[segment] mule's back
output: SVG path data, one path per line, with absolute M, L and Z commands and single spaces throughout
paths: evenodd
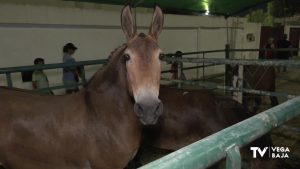
M 0 153 L 0 161 L 5 163 L 10 168 L 42 168 L 46 169 L 53 165 L 63 168 L 67 166 L 66 162 L 67 160 L 82 161 L 80 155 L 74 155 L 72 151 L 80 151 L 84 154 L 83 143 L 84 138 L 80 131 L 84 130 L 85 123 L 84 120 L 84 105 L 79 93 L 71 96 L 52 96 L 42 95 L 25 90 L 15 89 L 0 88 Z M 79 142 L 74 142 L 75 139 Z
M 160 94 L 160 98 L 164 104 L 164 111 L 162 116 L 159 120 L 157 125 L 151 127 L 146 130 L 146 137 L 151 139 L 151 143 L 161 148 L 174 150 L 196 141 L 212 134 L 251 116 L 249 112 L 241 105 L 235 101 L 227 97 L 218 95 L 208 90 L 203 89 L 201 90 L 186 90 L 174 89 L 166 87 L 161 87 Z
M 275 84 L 276 76 L 274 67 L 270 66 L 265 66 L 247 65 L 249 66 L 244 66 L 244 87 L 247 88 L 258 90 L 269 91 L 275 91 Z
M 65 115 L 70 114 L 70 116 L 76 114 L 67 113 L 66 110 L 71 111 L 73 110 L 84 109 L 84 98 L 82 94 L 83 93 L 79 93 L 71 95 L 55 96 L 51 95 L 47 95 L 41 94 L 27 90 L 19 89 L 12 89 L 1 87 L 0 90 L 0 107 L 1 105 L 0 116 L 5 116 L 3 115 L 14 117 L 18 116 L 20 118 L 30 118 L 34 119 L 34 117 L 39 116 L 46 116 L 52 114 L 52 115 L 57 114 Z M 7 119 L 0 119 L 5 121 L 9 119 Z

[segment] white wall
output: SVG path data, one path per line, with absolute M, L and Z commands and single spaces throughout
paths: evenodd
M 78 61 L 82 60 L 103 59 L 107 57 L 113 49 L 125 42 L 125 39 L 120 28 L 120 14 L 119 7 L 112 10 L 109 8 L 101 9 L 87 8 L 81 7 L 30 5 L 31 4 L 23 5 L 4 3 L 0 3 L 0 67 L 8 67 L 15 66 L 32 65 L 35 57 L 43 57 L 47 63 L 56 63 L 61 62 L 62 52 L 62 46 L 69 41 L 80 47 L 74 56 Z M 159 44 L 165 53 L 174 52 L 178 50 L 185 52 L 201 50 L 205 50 L 224 49 L 227 40 L 226 33 L 226 21 L 223 17 L 189 16 L 165 15 L 165 27 L 159 39 Z M 141 30 L 146 32 L 151 20 L 152 13 L 146 12 L 149 10 L 138 10 L 137 15 L 137 23 Z M 51 84 L 61 83 L 61 70 L 52 70 L 47 72 Z M 29 88 L 31 84 L 25 84 L 20 81 L 20 74 L 13 74 L 14 86 L 25 88 Z M 230 37 L 229 41 L 234 44 L 242 44 L 243 39 L 236 38 L 246 32 L 241 32 L 234 38 Z M 224 66 L 207 69 L 207 74 L 225 71 Z M 187 78 L 196 78 L 196 70 L 187 71 Z M 87 77 L 89 77 L 95 72 L 98 66 L 88 68 Z M 206 55 L 206 57 L 224 57 L 224 53 Z M 0 76 L 0 85 L 6 85 L 4 76 Z M 257 25 L 249 28 L 252 32 L 257 32 Z M 239 30 L 228 24 L 233 32 Z M 235 18 L 230 18 L 227 22 L 232 23 Z M 244 18 L 240 18 L 239 22 L 246 22 Z M 170 65 L 164 65 L 164 69 L 168 69 Z M 192 57 L 203 57 L 195 55 Z M 184 64 L 186 66 L 195 64 Z M 197 72 L 201 75 L 203 73 Z
M 261 25 L 262 24 L 254 23 L 246 23 L 245 25 L 244 34 L 243 39 L 244 37 L 244 42 L 243 47 L 246 48 L 254 49 L 259 48 L 260 44 Z M 258 59 L 259 55 L 259 52 L 243 52 L 242 58 L 247 59 Z M 254 41 L 247 41 L 246 36 L 248 33 L 252 33 L 254 35 L 255 39 Z
M 240 49 L 254 49 L 259 48 L 260 42 L 260 36 L 261 28 L 261 24 L 257 23 L 240 22 L 238 19 L 237 19 L 232 22 L 233 26 L 237 26 L 240 28 L 238 29 L 233 29 L 231 32 L 231 39 L 235 39 L 231 45 L 231 48 Z M 259 52 L 254 52 L 248 51 L 250 52 L 236 52 L 232 53 L 232 57 L 238 59 L 258 59 Z M 255 38 L 255 40 L 253 41 L 248 41 L 246 36 L 248 35 L 246 34 L 253 34 Z M 240 43 L 235 43 L 238 42 Z

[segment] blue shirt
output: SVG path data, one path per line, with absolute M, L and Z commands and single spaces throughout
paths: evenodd
M 76 82 L 74 72 L 77 69 L 74 67 L 66 67 L 68 68 L 64 68 L 63 71 L 63 81 L 72 81 Z M 64 53 L 63 59 L 63 63 L 74 63 L 76 62 L 74 58 L 70 55 L 68 53 Z

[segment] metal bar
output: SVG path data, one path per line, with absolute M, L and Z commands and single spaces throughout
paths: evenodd
M 230 52 L 236 52 L 251 51 L 299 51 L 300 49 L 300 48 L 279 48 L 273 49 L 265 48 L 261 48 L 259 49 L 230 49 Z
M 184 68 L 181 70 L 188 70 L 193 69 L 202 68 L 209 67 L 216 66 L 216 64 L 205 64 L 207 65 L 202 66 L 204 65 L 198 66 L 193 66 Z M 219 65 L 221 65 L 220 63 Z
M 228 23 L 228 19 L 226 16 L 225 20 L 226 18 L 226 43 L 229 44 L 229 28 Z
M 9 72 L 13 73 L 16 72 L 29 71 L 33 71 L 39 69 L 50 69 L 63 68 L 73 66 L 88 65 L 103 64 L 107 62 L 106 58 L 101 60 L 98 60 L 82 61 L 74 63 L 67 63 L 69 64 L 63 63 L 49 64 L 34 66 L 26 66 L 16 67 L 0 68 L 0 74 L 6 74 L 4 73 Z M 184 53 L 181 55 L 188 55 L 206 53 L 224 52 L 225 51 L 223 48 L 222 50 L 218 50 L 204 51 L 190 52 Z M 263 51 L 270 50 L 270 49 L 230 49 L 230 51 Z M 287 51 L 300 50 L 300 49 L 296 48 L 290 48 L 288 49 L 281 49 L 282 50 Z M 166 56 L 172 56 L 176 54 L 166 54 Z M 280 50 L 278 49 L 272 49 L 272 50 L 276 51 Z M 210 59 L 203 59 L 205 60 L 204 62 L 206 62 Z M 203 61 L 198 61 L 200 62 L 195 62 L 198 63 L 202 63 Z M 191 58 L 182 58 L 185 59 L 193 59 Z M 281 60 L 277 62 L 285 62 Z M 224 64 L 222 61 L 220 64 Z M 267 61 L 271 62 L 270 60 Z M 196 59 L 198 59 L 197 58 L 193 58 Z M 221 61 L 216 61 L 219 62 Z M 289 61 L 284 61 L 287 62 Z M 214 63 L 216 62 L 211 62 Z M 277 66 L 279 65 L 274 65 Z M 201 59 L 199 58 L 201 60 L 203 60 Z
M 224 89 L 229 91 L 233 91 L 249 93 L 254 94 L 269 96 L 275 96 L 286 97 L 287 99 L 291 99 L 297 97 L 296 95 L 289 94 L 276 92 L 264 91 L 256 90 L 252 89 L 248 89 L 244 88 L 243 89 L 231 87 L 229 86 L 217 86 L 218 89 Z
M 204 68 L 205 63 L 203 61 L 202 63 L 202 67 L 203 65 L 202 72 L 202 80 L 205 81 L 205 66 Z M 204 61 L 205 57 L 205 53 L 203 53 L 203 57 L 202 57 Z M 211 65 L 213 65 L 212 63 Z
M 180 169 L 184 168 L 193 169 L 205 169 L 226 156 L 226 149 L 234 144 L 237 146 L 241 147 L 255 140 L 263 135 L 267 133 L 272 129 L 295 117 L 300 114 L 300 96 L 295 98 L 287 101 L 279 105 L 254 116 L 236 124 L 224 129 L 219 132 L 207 137 L 192 144 L 176 151 L 168 155 L 161 158 L 142 167 L 139 169 Z
M 224 49 L 219 49 L 221 50 L 214 50 L 206 51 L 202 51 L 190 52 L 182 53 L 182 55 L 189 55 L 198 54 L 207 53 L 211 53 L 224 52 Z M 174 53 L 168 53 L 164 55 L 168 56 L 173 56 L 176 54 Z
M 12 73 L 26 71 L 33 71 L 37 69 L 54 69 L 68 67 L 72 66 L 95 65 L 100 64 L 104 64 L 108 61 L 106 60 L 92 60 L 90 61 L 82 61 L 70 64 L 59 63 L 55 64 L 49 64 L 34 66 L 24 66 L 16 67 L 0 68 L 0 74 L 3 74 L 8 72 Z M 201 68 L 204 66 L 200 65 L 202 66 L 194 66 L 183 68 L 183 70 L 187 70 L 199 68 Z M 220 64 L 207 64 L 203 67 L 208 67 L 218 65 L 222 65 Z M 167 73 L 171 72 L 171 70 L 165 70 L 160 73 Z
M 199 29 L 197 29 L 197 42 L 196 40 L 197 46 L 197 52 L 199 49 Z M 196 73 L 196 77 L 199 78 L 199 68 L 197 68 Z M 199 58 L 199 54 L 197 54 L 197 58 Z M 196 66 L 199 66 L 199 64 L 196 64 Z M 204 66 L 203 64 L 202 66 Z
M 80 74 L 82 83 L 86 84 L 84 83 L 86 83 L 86 79 L 85 72 L 84 65 L 81 65 L 80 68 Z
M 13 87 L 12 78 L 11 77 L 11 73 L 7 72 L 6 74 L 6 78 L 8 87 Z
M 290 94 L 275 92 L 265 91 L 255 90 L 253 89 L 239 88 L 228 86 L 222 86 L 215 83 L 209 82 L 192 81 L 186 80 L 184 81 L 180 80 L 176 80 L 165 78 L 161 78 L 161 80 L 178 83 L 180 83 L 192 85 L 196 85 L 204 87 L 210 89 L 219 89 L 231 91 L 242 92 L 255 94 L 269 96 L 277 96 L 284 97 L 288 99 L 291 99 L 296 97 L 298 96 Z
M 237 84 L 239 86 L 235 86 L 233 83 L 227 85 L 234 87 L 241 89 L 239 90 L 241 91 L 238 91 L 232 95 L 236 94 L 235 98 L 234 96 L 233 98 L 240 103 L 243 104 L 243 92 L 241 90 L 245 89 L 244 88 L 244 66 L 240 65 L 238 65 L 238 69 Z M 227 91 L 230 91 L 230 89 L 227 89 Z M 250 90 L 249 92 L 251 92 Z
M 203 62 L 208 63 L 219 64 L 238 65 L 251 65 L 270 66 L 277 66 L 296 67 L 300 68 L 300 60 L 265 60 L 249 59 L 245 60 L 237 59 L 232 59 L 214 58 L 204 58 L 206 59 L 198 58 L 171 58 L 167 57 L 162 60 L 166 61 L 173 62 L 178 62 L 197 63 L 201 63 Z
M 186 67 L 181 70 L 187 70 L 201 68 L 214 66 L 218 65 L 222 65 L 220 64 L 205 64 L 207 65 L 202 66 L 204 65 L 198 66 L 196 66 Z M 161 73 L 168 73 L 173 71 L 171 70 L 165 70 L 161 71 Z
M 4 68 L 0 68 L 0 74 L 4 74 L 8 72 L 11 73 L 18 72 L 29 71 L 33 71 L 39 69 L 53 69 L 69 67 L 74 66 L 88 65 L 103 64 L 107 63 L 107 59 L 102 59 L 104 60 L 98 60 L 82 61 L 74 63 L 64 63 L 48 64 L 42 65 L 30 66 L 12 67 Z
M 230 58 L 230 46 L 231 45 L 227 44 L 225 46 L 225 58 L 228 59 Z
M 205 80 L 207 80 L 217 78 L 225 76 L 224 75 L 224 73 L 216 73 L 218 74 L 214 74 L 206 76 L 205 75 Z M 193 81 L 197 81 L 197 79 L 193 79 Z M 203 80 L 201 78 L 198 80 Z
M 229 72 L 230 68 L 230 65 L 226 64 L 225 67 L 225 76 L 224 83 L 225 87 L 227 85 L 232 85 L 228 83 L 231 81 L 231 78 L 229 78 L 229 74 L 230 70 Z M 225 46 L 225 59 L 230 59 L 230 50 L 229 52 L 230 48 L 230 46 L 231 45 L 227 44 Z
M 52 86 L 48 88 L 40 88 L 33 91 L 41 92 L 50 90 L 63 89 L 67 87 L 76 87 L 85 85 L 87 83 L 80 82 L 75 84 L 66 85 Z
M 231 52 L 235 52 L 252 51 L 299 51 L 300 49 L 300 48 L 279 48 L 273 49 L 265 48 L 262 48 L 258 49 L 230 49 L 227 51 Z M 182 53 L 182 55 L 191 55 L 195 54 L 210 53 L 224 52 L 226 51 L 226 47 L 225 49 L 213 50 L 204 51 L 188 52 Z M 176 54 L 172 53 L 169 53 L 164 55 L 170 56 L 174 56 Z
M 241 162 L 242 164 L 241 155 L 239 149 L 239 147 L 235 145 L 231 146 L 226 152 L 227 152 L 226 161 L 226 169 L 241 169 Z

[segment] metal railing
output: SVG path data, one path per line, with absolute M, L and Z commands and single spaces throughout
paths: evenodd
M 239 149 L 244 146 L 260 137 L 276 127 L 295 117 L 300 114 L 300 97 L 296 97 L 268 110 L 229 127 L 223 130 L 185 147 L 150 163 L 140 168 L 141 169 L 180 169 L 184 168 L 193 169 L 204 169 L 212 165 L 226 156 L 226 169 L 241 169 L 241 157 Z
M 290 60 L 243 60 L 233 59 L 209 58 L 205 58 L 205 54 L 211 53 L 215 53 L 224 52 L 225 56 L 229 56 L 230 51 L 231 52 L 258 51 L 298 51 L 298 48 L 282 49 L 231 49 L 227 47 L 225 49 L 217 50 L 202 51 L 181 53 L 182 56 L 196 54 L 202 54 L 202 58 L 190 58 L 182 57 L 184 58 L 171 57 L 177 55 L 174 53 L 165 54 L 166 57 L 163 60 L 165 61 L 182 63 L 180 62 L 199 63 L 203 64 L 199 66 L 183 67 L 182 71 L 186 70 L 197 69 L 202 68 L 203 70 L 202 80 L 206 79 L 205 78 L 204 68 L 218 65 L 227 64 L 234 65 L 232 64 L 247 65 L 279 66 L 296 67 L 300 67 L 300 61 Z M 13 87 L 13 84 L 11 76 L 12 73 L 27 71 L 32 71 L 40 69 L 44 70 L 49 69 L 56 69 L 75 66 L 79 66 L 81 70 L 81 81 L 76 85 L 82 85 L 86 84 L 86 79 L 85 75 L 84 66 L 102 64 L 107 62 L 106 58 L 101 60 L 82 61 L 74 63 L 61 63 L 41 65 L 28 66 L 14 67 L 4 68 L 0 68 L 0 74 L 5 74 L 8 87 Z M 53 86 L 49 89 L 58 89 L 66 87 L 62 85 L 60 86 Z M 174 70 L 163 70 L 162 73 L 168 73 Z M 225 86 L 225 89 L 234 90 L 229 88 Z M 37 89 L 40 91 L 45 89 Z M 264 93 L 267 91 L 263 91 Z
M 266 60 L 260 59 L 262 60 L 252 59 L 243 60 L 239 59 L 233 59 L 213 58 L 204 58 L 206 59 L 200 58 L 185 58 L 187 57 L 181 58 L 170 58 L 166 57 L 168 58 L 164 58 L 164 61 L 173 62 L 177 62 L 196 63 L 211 63 L 216 65 L 217 64 L 237 65 L 251 65 L 270 66 L 278 66 L 295 67 L 299 68 L 300 66 L 300 60 Z
M 220 89 L 229 91 L 240 92 L 250 93 L 260 95 L 271 96 L 275 96 L 284 97 L 288 99 L 291 99 L 297 97 L 297 95 L 290 94 L 277 92 L 264 91 L 252 89 L 242 88 L 243 89 L 239 88 L 230 86 L 222 86 L 212 82 L 195 81 L 191 80 L 177 80 L 165 78 L 161 78 L 162 81 L 174 82 L 177 83 L 191 85 L 199 86 L 203 87 L 207 89 Z
M 170 62 L 176 62 L 203 63 L 199 66 L 183 67 L 181 71 L 202 68 L 203 70 L 202 80 L 206 79 L 205 78 L 204 68 L 218 65 L 227 64 L 234 65 L 232 64 L 247 65 L 279 66 L 296 67 L 300 67 L 300 61 L 290 60 L 244 60 L 232 59 L 210 58 L 205 58 L 205 54 L 212 53 L 224 52 L 226 57 L 231 52 L 256 51 L 269 51 L 270 49 L 232 49 L 226 48 L 221 50 L 199 51 L 195 52 L 191 52 L 181 53 L 182 56 L 194 54 L 203 54 L 202 58 L 190 58 L 184 57 L 180 58 L 176 57 L 171 57 L 177 55 L 173 53 L 165 54 L 166 57 L 162 60 Z M 12 73 L 27 71 L 32 71 L 40 69 L 44 70 L 49 69 L 56 69 L 75 66 L 79 66 L 81 70 L 81 81 L 75 86 L 78 86 L 86 84 L 86 79 L 85 75 L 84 66 L 102 64 L 106 63 L 108 61 L 105 59 L 101 60 L 82 61 L 74 63 L 70 63 L 66 64 L 62 63 L 51 64 L 30 66 L 13 67 L 5 68 L 0 68 L 0 74 L 5 74 L 6 76 L 8 87 L 13 87 L 13 84 L 11 76 Z M 260 92 L 248 89 L 242 91 L 245 92 L 253 92 L 256 94 L 276 95 L 276 93 L 269 92 L 265 91 Z M 295 48 L 290 49 L 271 49 L 272 51 L 296 51 L 300 49 Z M 226 90 L 230 90 L 234 91 L 238 90 L 228 86 L 223 86 L 225 87 L 218 86 L 218 88 L 222 88 Z M 56 89 L 65 88 L 64 84 L 59 86 L 51 86 L 50 89 Z M 278 94 L 282 96 L 294 97 L 293 95 L 285 94 Z M 168 73 L 174 70 L 165 70 L 161 73 Z M 47 89 L 38 89 L 38 91 L 42 91 Z
M 225 157 L 227 158 L 227 168 L 229 169 L 233 168 L 238 169 L 241 165 L 241 159 L 239 151 L 241 147 L 268 132 L 275 127 L 300 114 L 300 98 L 290 95 L 289 98 L 294 98 L 282 104 L 250 118 L 244 121 L 229 127 L 221 131 L 173 153 L 140 168 L 143 169 L 179 169 L 183 168 L 196 169 L 202 169 L 206 168 Z M 228 49 L 224 50 L 220 50 L 184 53 L 181 55 L 196 54 L 203 53 L 203 58 L 166 58 L 163 60 L 173 62 L 210 63 L 209 65 L 202 65 L 203 69 L 208 66 L 212 66 L 218 64 L 234 64 L 251 65 L 253 64 L 260 65 L 296 67 L 300 67 L 300 61 L 291 61 L 255 60 L 218 59 L 205 58 L 204 53 L 224 52 L 228 54 Z M 84 66 L 91 65 L 103 64 L 107 62 L 107 60 L 95 60 L 91 61 L 86 61 L 69 64 L 52 64 L 33 66 L 28 66 L 4 68 L 0 68 L 0 74 L 5 74 L 9 87 L 14 86 L 11 77 L 11 73 L 26 71 L 31 71 L 41 69 L 57 69 L 61 68 L 79 66 L 82 72 L 81 77 L 82 81 L 78 84 L 83 86 L 86 82 L 86 79 L 84 71 Z M 66 86 L 54 86 L 49 89 L 54 89 L 63 88 Z M 246 51 L 246 49 L 231 49 L 231 51 Z M 260 51 L 266 49 L 253 49 L 253 51 Z M 259 93 L 262 94 L 275 94 L 273 93 Z M 236 91 L 241 89 L 232 89 Z M 258 93 L 262 91 L 254 91 Z M 184 69 L 191 69 L 189 67 Z
M 103 64 L 107 63 L 107 60 L 105 59 L 102 60 L 95 60 L 85 61 L 81 61 L 74 63 L 62 63 L 48 64 L 42 65 L 26 66 L 16 67 L 0 68 L 0 74 L 5 74 L 8 88 L 9 87 L 13 87 L 13 84 L 11 76 L 12 73 L 22 72 L 39 70 L 56 69 L 66 68 L 71 67 L 80 67 L 81 72 L 80 74 L 81 78 L 81 82 L 77 83 L 76 86 L 78 86 L 86 84 L 86 80 L 85 71 L 84 67 L 90 65 L 94 65 Z M 53 86 L 48 88 L 42 89 L 37 89 L 37 91 L 41 91 L 49 89 L 57 89 L 64 88 L 67 86 L 63 85 L 59 85 L 61 86 Z M 75 85 L 71 85 L 69 86 L 73 86 Z
M 237 64 L 237 59 L 232 60 L 228 60 L 230 57 L 230 53 L 237 52 L 250 52 L 248 51 L 256 52 L 260 52 L 271 51 L 275 52 L 282 51 L 287 51 L 291 52 L 298 51 L 300 50 L 299 48 L 285 48 L 269 49 L 265 48 L 255 49 L 231 49 L 229 45 L 225 45 L 225 48 L 220 50 L 199 51 L 194 52 L 190 52 L 180 53 L 180 57 L 178 57 L 178 54 L 174 53 L 169 53 L 165 54 L 166 58 L 168 58 L 164 60 L 170 62 L 184 63 L 182 62 L 195 63 L 202 63 L 202 66 L 196 67 L 194 68 L 202 68 L 202 79 L 205 80 L 205 67 L 209 67 L 218 65 L 227 64 Z M 225 59 L 217 58 L 218 59 L 206 58 L 205 56 L 210 53 L 224 53 Z M 196 53 L 197 55 L 201 54 L 203 56 L 198 56 L 198 58 L 187 58 L 184 56 L 191 55 L 195 55 Z M 186 68 L 181 69 L 180 66 L 178 72 L 182 72 Z M 271 63 L 270 59 L 269 61 L 268 65 L 274 65 L 275 62 Z M 277 66 L 281 66 L 286 64 L 287 63 L 283 62 Z M 255 62 L 251 62 L 251 63 L 248 62 L 249 65 L 254 64 L 256 64 Z M 181 58 L 185 58 L 185 61 L 181 60 Z M 244 64 L 248 65 L 244 61 L 243 65 Z M 260 65 L 262 65 L 262 63 L 257 64 Z M 174 56 L 176 58 L 171 58 Z M 276 59 L 272 60 L 275 61 L 275 60 Z M 211 63 L 209 64 L 206 63 Z M 226 72 L 224 73 L 227 74 Z
M 299 68 L 300 66 L 300 60 L 292 60 L 262 59 L 229 59 L 230 53 L 235 52 L 255 51 L 259 52 L 270 51 L 276 52 L 281 51 L 299 51 L 299 48 L 291 48 L 285 49 L 287 48 L 267 49 L 264 48 L 260 49 L 230 49 L 228 45 L 226 45 L 224 50 L 218 50 L 202 51 L 192 52 L 180 53 L 180 57 L 176 57 L 176 53 L 170 53 L 166 54 L 163 60 L 167 62 L 176 63 L 201 63 L 203 66 L 195 66 L 195 68 L 202 68 L 202 80 L 205 81 L 205 67 L 220 65 L 249 65 L 270 66 L 281 66 Z M 214 86 L 219 89 L 223 89 L 227 91 L 233 91 L 249 93 L 262 95 L 273 96 L 281 96 L 285 97 L 289 99 L 295 97 L 295 95 L 291 94 L 280 93 L 276 92 L 262 91 L 251 89 L 235 88 L 231 86 L 222 86 L 214 84 Z M 183 83 L 185 84 L 189 84 L 201 86 L 208 86 L 204 83 L 199 83 L 191 81 L 183 81 L 171 79 L 164 79 L 165 81 L 174 82 L 179 84 Z M 205 54 L 210 53 L 218 53 L 223 51 L 225 54 L 225 58 L 205 58 Z M 202 54 L 202 59 L 201 57 L 195 58 L 187 57 L 187 55 L 191 55 L 193 54 Z M 227 78 L 226 74 L 227 74 L 229 70 L 225 69 L 225 78 Z M 185 68 L 181 69 L 180 66 L 178 72 L 182 72 Z

